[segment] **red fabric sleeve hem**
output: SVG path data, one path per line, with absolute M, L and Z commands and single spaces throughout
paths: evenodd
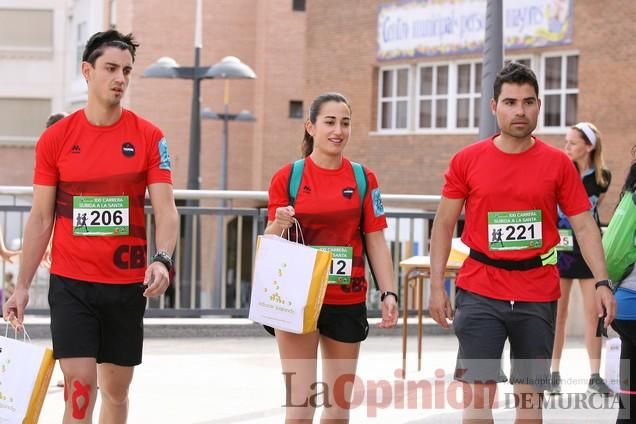
M 454 192 L 447 190 L 443 190 L 441 194 L 444 197 L 451 199 L 466 199 L 467 196 L 466 195 L 462 193 Z
M 563 210 L 563 213 L 567 216 L 569 217 L 578 215 L 579 214 L 589 211 L 590 211 L 591 207 L 591 205 L 588 205 L 590 206 L 585 208 L 575 209 L 570 214 L 570 211 L 567 211 Z
M 388 225 L 385 223 L 377 225 L 373 226 L 372 226 L 369 228 L 363 228 L 363 231 L 366 233 L 370 233 L 384 230 L 384 229 L 388 228 Z
M 171 184 L 172 186 L 172 181 L 171 177 L 167 176 L 168 177 L 163 177 L 153 178 L 148 180 L 148 185 L 159 183 L 164 183 Z
M 57 186 L 57 180 L 53 178 L 47 178 L 40 176 L 36 177 L 38 178 L 34 178 L 33 183 L 35 185 L 53 186 Z

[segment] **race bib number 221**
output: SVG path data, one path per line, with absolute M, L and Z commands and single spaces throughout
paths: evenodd
M 541 210 L 528 210 L 528 211 L 488 212 L 488 237 L 490 250 L 518 250 L 538 248 L 542 246 L 542 231 Z

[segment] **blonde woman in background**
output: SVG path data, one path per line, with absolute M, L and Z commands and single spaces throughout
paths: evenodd
M 559 210 L 558 228 L 561 234 L 561 243 L 559 247 L 558 267 L 560 274 L 561 297 L 558 302 L 556 328 L 552 361 L 551 394 L 561 394 L 560 362 L 565 340 L 565 330 L 568 313 L 570 293 L 574 280 L 578 280 L 583 300 L 585 343 L 589 359 L 591 373 L 587 392 L 608 395 L 614 394 L 599 374 L 602 339 L 596 336 L 597 315 L 594 302 L 595 290 L 595 281 L 591 272 L 584 259 L 567 217 Z M 565 151 L 574 163 L 580 174 L 592 207 L 591 211 L 600 229 L 598 207 L 604 196 L 611 181 L 611 172 L 605 168 L 602 153 L 601 135 L 596 126 L 588 122 L 581 122 L 568 129 L 565 140 Z

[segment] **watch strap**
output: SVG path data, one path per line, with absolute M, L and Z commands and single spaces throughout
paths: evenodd
M 172 270 L 173 264 L 172 258 L 170 256 L 167 252 L 163 251 L 157 251 L 153 257 L 151 262 L 158 262 L 162 263 L 166 267 L 169 272 Z
M 382 292 L 380 297 L 380 301 L 383 302 L 386 297 L 389 296 L 393 296 L 395 299 L 396 303 L 399 303 L 399 299 L 397 294 L 395 292 L 389 291 L 385 291 L 383 292 Z
M 611 280 L 607 279 L 603 280 L 601 280 L 595 283 L 595 288 L 597 289 L 602 286 L 608 287 L 611 291 L 613 288 L 613 284 Z

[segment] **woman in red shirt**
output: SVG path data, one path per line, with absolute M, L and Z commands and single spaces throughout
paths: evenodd
M 343 156 L 343 151 L 350 137 L 351 109 L 345 97 L 337 93 L 324 93 L 311 103 L 303 143 L 304 166 L 300 187 L 291 207 L 288 188 L 292 166 L 288 164 L 274 174 L 269 190 L 268 223 L 265 233 L 278 235 L 291 227 L 294 219 L 298 219 L 306 245 L 345 248 L 349 256 L 343 263 L 342 272 L 328 286 L 318 322 L 318 331 L 306 334 L 297 334 L 275 330 L 286 384 L 286 423 L 311 422 L 314 416 L 316 391 L 325 392 L 322 420 L 336 419 L 340 422 L 348 422 L 352 387 L 361 342 L 368 336 L 366 305 L 367 282 L 365 278 L 362 236 L 381 291 L 382 328 L 393 328 L 397 321 L 397 296 L 395 292 L 391 258 L 383 232 L 387 225 L 376 177 L 369 169 L 363 169 L 369 186 L 361 200 L 351 162 Z M 321 349 L 323 377 L 318 381 L 326 383 L 316 385 L 317 354 L 319 344 Z

